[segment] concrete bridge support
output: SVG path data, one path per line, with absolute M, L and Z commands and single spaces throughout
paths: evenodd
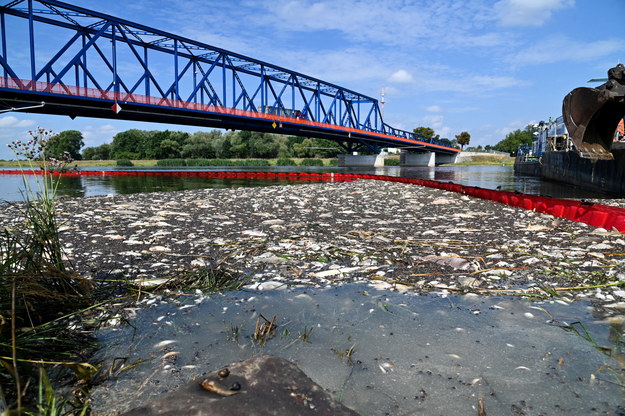
M 404 167 L 419 166 L 435 166 L 436 160 L 436 156 L 434 152 L 406 152 L 401 152 L 400 159 L 400 166 Z
M 384 159 L 387 153 L 382 153 L 377 155 L 352 155 L 348 154 L 338 155 L 338 167 L 384 167 Z
M 458 157 L 459 153 L 447 154 L 438 153 L 437 155 L 436 153 L 436 158 L 435 162 L 437 165 L 442 164 L 448 164 L 455 163 L 458 161 Z

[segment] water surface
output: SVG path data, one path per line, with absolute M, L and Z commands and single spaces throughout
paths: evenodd
M 94 168 L 84 167 L 83 170 L 138 170 L 161 171 L 250 171 L 299 172 L 303 171 L 371 174 L 406 177 L 451 182 L 472 186 L 563 198 L 581 199 L 586 198 L 609 198 L 609 196 L 601 193 L 583 190 L 573 186 L 544 180 L 536 177 L 515 175 L 511 166 L 445 166 L 436 167 L 401 168 L 397 167 L 373 168 L 303 167 L 273 167 L 251 168 L 227 167 L 201 168 L 114 168 L 100 167 Z M 58 195 L 74 197 L 150 192 L 190 190 L 189 189 L 249 186 L 263 186 L 292 184 L 300 182 L 263 179 L 242 179 L 168 176 L 84 176 L 62 178 L 59 184 Z M 22 191 L 24 188 L 22 175 L 0 175 L 1 200 L 10 202 L 23 200 Z M 28 178 L 31 183 L 35 180 Z
M 124 359 L 127 364 L 141 360 L 148 360 L 137 367 L 101 384 L 94 391 L 95 411 L 131 408 L 229 363 L 262 354 L 278 355 L 295 362 L 316 382 L 345 404 L 363 415 L 475 415 L 478 399 L 483 400 L 488 415 L 616 415 L 623 411 L 623 375 L 616 376 L 617 364 L 586 340 L 561 328 L 574 321 L 583 321 L 598 344 L 609 345 L 615 329 L 619 334 L 623 327 L 614 328 L 593 316 L 594 310 L 588 303 L 580 302 L 570 305 L 554 302 L 534 303 L 514 298 L 470 296 L 423 295 L 382 291 L 366 284 L 353 284 L 340 287 L 275 290 L 262 293 L 235 292 L 224 295 L 199 296 L 163 301 L 148 300 L 128 326 L 101 331 L 100 336 L 104 347 L 97 359 L 108 361 Z M 275 335 L 263 345 L 251 338 L 260 315 L 269 320 L 275 318 L 278 325 Z

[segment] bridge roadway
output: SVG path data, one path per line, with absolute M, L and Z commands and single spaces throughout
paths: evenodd
M 240 130 L 246 130 L 336 140 L 347 152 L 363 151 L 376 153 L 386 147 L 409 149 L 427 155 L 429 165 L 435 155 L 446 162 L 453 160 L 459 151 L 440 142 L 428 140 L 411 132 L 396 129 L 384 123 L 377 100 L 299 73 L 152 28 L 54 0 L 15 0 L 0 8 L 0 93 L 0 109 L 70 116 L 128 120 Z M 149 63 L 159 69 L 165 63 L 173 67 L 172 74 L 162 75 L 162 71 L 151 70 Z M 59 29 L 70 34 L 64 37 L 58 36 Z M 14 20 L 26 22 L 25 26 L 17 26 Z M 49 46 L 57 38 L 61 40 L 59 45 Z M 15 27 L 22 27 L 23 32 L 15 32 Z

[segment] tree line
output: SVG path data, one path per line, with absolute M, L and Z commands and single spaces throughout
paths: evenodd
M 529 123 L 523 130 L 519 129 L 513 131 L 507 134 L 506 137 L 494 145 L 486 145 L 483 150 L 492 150 L 514 154 L 521 145 L 531 145 L 534 139 L 534 135 L 538 131 L 537 126 Z M 449 142 L 451 148 L 452 147 L 464 149 L 464 146 L 469 145 L 471 137 L 469 133 L 465 131 L 455 136 L 456 140 L 443 139 L 439 139 L 439 135 L 436 134 L 434 130 L 428 127 L 416 127 L 413 131 L 426 139 L 432 138 Z M 481 145 L 467 149 L 475 150 L 482 150 Z
M 412 131 L 426 141 L 433 139 L 440 142 L 448 147 L 464 149 L 464 146 L 469 144 L 471 136 L 468 132 L 464 131 L 459 134 L 455 136 L 455 139 L 451 140 L 447 138 L 440 138 L 440 135 L 436 134 L 435 130 L 429 127 L 419 126 Z
M 85 148 L 82 153 L 83 159 L 90 160 L 127 159 L 133 160 L 146 159 L 168 159 L 183 158 L 187 159 L 198 158 L 206 159 L 289 158 L 331 158 L 345 151 L 335 142 L 330 140 L 289 136 L 267 133 L 243 131 L 229 131 L 224 133 L 218 130 L 208 131 L 199 131 L 192 134 L 178 131 L 149 131 L 133 129 L 116 134 L 113 138 L 111 143 L 98 146 Z
M 47 148 L 48 156 L 60 158 L 67 152 L 74 160 L 147 159 L 171 159 L 180 158 L 191 159 L 195 158 L 210 159 L 287 158 L 332 158 L 345 151 L 335 142 L 330 140 L 245 131 L 199 131 L 191 134 L 186 132 L 166 130 L 162 131 L 133 129 L 115 134 L 110 143 L 82 149 L 84 145 L 82 133 L 75 130 L 66 130 L 50 138 Z M 528 125 L 522 130 L 518 129 L 510 133 L 497 144 L 485 148 L 514 154 L 520 145 L 531 145 L 537 128 L 533 125 Z M 430 127 L 418 127 L 413 130 L 425 140 L 436 139 L 451 147 L 462 148 L 470 143 L 471 135 L 467 132 L 462 132 L 453 140 L 443 139 Z

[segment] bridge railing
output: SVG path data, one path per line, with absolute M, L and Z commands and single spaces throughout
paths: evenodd
M 121 105 L 128 103 L 161 107 L 167 107 L 193 111 L 222 114 L 232 116 L 260 119 L 276 124 L 274 128 L 282 127 L 282 122 L 343 131 L 351 139 L 351 133 L 396 140 L 405 144 L 436 146 L 450 150 L 444 146 L 410 138 L 404 131 L 393 131 L 397 135 L 382 133 L 369 129 L 360 129 L 309 120 L 296 115 L 290 116 L 244 110 L 186 101 L 121 92 L 116 92 L 87 87 L 73 86 L 59 83 L 55 84 L 39 81 L 26 80 L 7 77 L 0 77 L 0 88 L 33 92 L 38 93 L 80 97 L 108 101 Z

